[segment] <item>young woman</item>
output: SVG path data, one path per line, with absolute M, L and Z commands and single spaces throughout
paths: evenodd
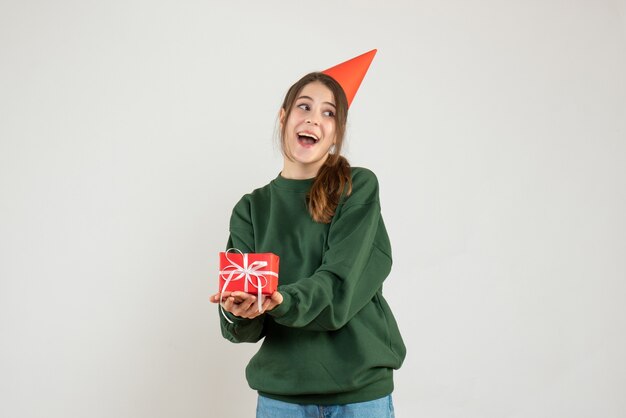
M 211 296 L 211 301 L 222 305 L 226 317 L 220 315 L 222 335 L 232 342 L 255 342 L 264 339 L 260 349 L 247 365 L 246 374 L 250 387 L 258 391 L 257 417 L 392 417 L 393 370 L 401 367 L 406 351 L 394 317 L 382 294 L 382 286 L 391 269 L 391 246 L 381 215 L 377 179 L 371 171 L 351 166 L 341 154 L 349 103 L 357 89 L 346 93 L 347 85 L 324 73 L 315 72 L 306 75 L 290 88 L 280 110 L 280 135 L 285 164 L 279 175 L 267 185 L 244 196 L 236 205 L 231 215 L 228 248 L 236 248 L 243 252 L 272 252 L 280 256 L 279 289 L 258 310 L 256 296 L 242 292 L 225 292 Z

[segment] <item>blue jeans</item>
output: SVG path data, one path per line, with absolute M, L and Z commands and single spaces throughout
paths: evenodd
M 371 401 L 341 405 L 304 405 L 288 403 L 264 397 L 259 395 L 257 405 L 256 418 L 394 418 L 394 410 L 391 395 Z

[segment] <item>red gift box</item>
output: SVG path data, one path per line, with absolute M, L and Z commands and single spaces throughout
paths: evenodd
M 235 249 L 231 249 L 220 253 L 220 263 L 219 286 L 220 292 L 231 291 L 242 291 L 260 296 L 265 295 L 269 296 L 277 290 L 279 265 L 279 257 L 272 253 L 244 253 Z

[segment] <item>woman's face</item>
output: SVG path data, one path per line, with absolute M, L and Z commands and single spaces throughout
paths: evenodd
M 320 82 L 316 81 L 308 84 L 304 87 L 294 102 L 289 118 L 285 121 L 285 111 L 281 109 L 280 124 L 286 124 L 284 131 L 284 137 L 285 152 L 293 161 L 286 159 L 285 164 L 291 164 L 292 168 L 303 169 L 307 172 L 312 172 L 313 177 L 325 161 L 331 147 L 335 142 L 335 101 L 331 90 Z

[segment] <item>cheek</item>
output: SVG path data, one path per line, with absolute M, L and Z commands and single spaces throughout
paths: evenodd
M 290 118 L 290 120 L 288 120 L 286 125 L 285 128 L 285 134 L 288 136 L 290 136 L 293 131 L 294 131 L 297 124 L 295 122 L 293 118 Z
M 329 123 L 326 130 L 326 134 L 330 139 L 334 141 L 336 133 L 335 127 L 335 123 L 333 122 L 331 123 Z
M 287 124 L 287 128 L 292 131 L 295 130 L 296 127 L 302 123 L 301 119 L 296 117 L 291 117 L 288 122 Z

